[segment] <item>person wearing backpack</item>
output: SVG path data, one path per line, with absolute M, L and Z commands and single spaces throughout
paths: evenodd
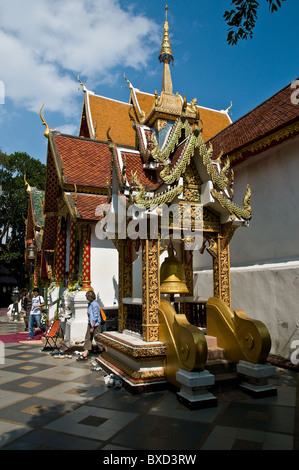
M 96 300 L 95 292 L 91 290 L 86 293 L 86 298 L 88 302 L 88 323 L 85 338 L 84 347 L 83 345 L 84 350 L 83 354 L 78 357 L 77 360 L 87 360 L 89 352 L 92 350 L 92 344 L 93 338 L 96 338 L 101 332 L 101 326 L 103 326 L 105 322 L 104 318 L 104 313 Z M 97 340 L 97 344 L 101 353 L 108 349 Z

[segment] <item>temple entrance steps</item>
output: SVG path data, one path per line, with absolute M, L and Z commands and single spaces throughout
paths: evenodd
M 217 345 L 217 338 L 213 336 L 205 335 L 206 340 L 208 348 L 208 361 L 211 361 L 219 359 L 225 359 L 225 350 Z
M 225 357 L 225 350 L 217 345 L 217 338 L 213 336 L 206 335 L 206 339 L 208 348 L 208 357 L 205 369 L 215 376 L 215 384 L 211 390 L 214 393 L 219 393 L 227 391 L 235 390 L 240 382 L 240 378 L 236 371 L 236 363 L 230 360 Z

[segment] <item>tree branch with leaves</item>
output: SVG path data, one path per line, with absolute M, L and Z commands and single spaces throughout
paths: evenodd
M 24 180 L 25 173 L 29 184 L 43 190 L 45 186 L 46 170 L 46 166 L 39 161 L 31 157 L 26 152 L 15 152 L 14 154 L 8 155 L 0 151 L 0 177 L 1 183 L 0 206 L 0 263 L 10 269 L 17 279 L 21 281 L 24 277 L 24 258 L 25 222 L 27 217 L 28 205 L 28 197 Z
M 228 30 L 227 41 L 229 45 L 236 45 L 239 40 L 250 39 L 253 37 L 253 32 L 258 16 L 258 10 L 259 10 L 261 1 L 253 0 L 232 0 L 231 5 L 233 9 L 225 11 L 223 16 L 229 28 Z M 285 1 L 287 0 L 263 0 L 268 3 L 270 12 L 273 13 L 277 11 L 281 6 L 281 2 Z

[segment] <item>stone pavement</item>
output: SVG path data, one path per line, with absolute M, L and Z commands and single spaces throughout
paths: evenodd
M 53 357 L 49 351 L 42 351 L 42 344 L 10 343 L 1 346 L 4 358 L 0 356 L 0 450 L 107 450 L 113 455 L 121 455 L 127 451 L 154 451 L 162 453 L 208 450 L 289 450 L 298 449 L 299 412 L 298 375 L 295 371 L 277 368 L 277 375 L 270 381 L 278 387 L 278 397 L 255 399 L 238 390 L 218 394 L 218 406 L 214 408 L 192 411 L 180 404 L 172 391 L 153 392 L 140 395 L 132 395 L 124 389 L 108 388 L 105 384 L 103 370 L 95 370 L 90 361 L 78 362 L 75 355 L 63 358 Z M 0 322 L 0 335 L 20 330 L 20 325 Z

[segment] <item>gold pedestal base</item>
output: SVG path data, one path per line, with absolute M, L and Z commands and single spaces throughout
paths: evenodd
M 145 342 L 140 338 L 130 333 L 108 332 L 100 334 L 101 342 L 109 349 L 99 357 L 98 361 L 101 366 L 107 373 L 115 375 L 122 380 L 123 387 L 132 393 L 142 393 L 148 391 L 167 389 L 168 386 L 164 371 L 163 364 L 166 359 L 166 350 L 164 344 L 160 342 Z

